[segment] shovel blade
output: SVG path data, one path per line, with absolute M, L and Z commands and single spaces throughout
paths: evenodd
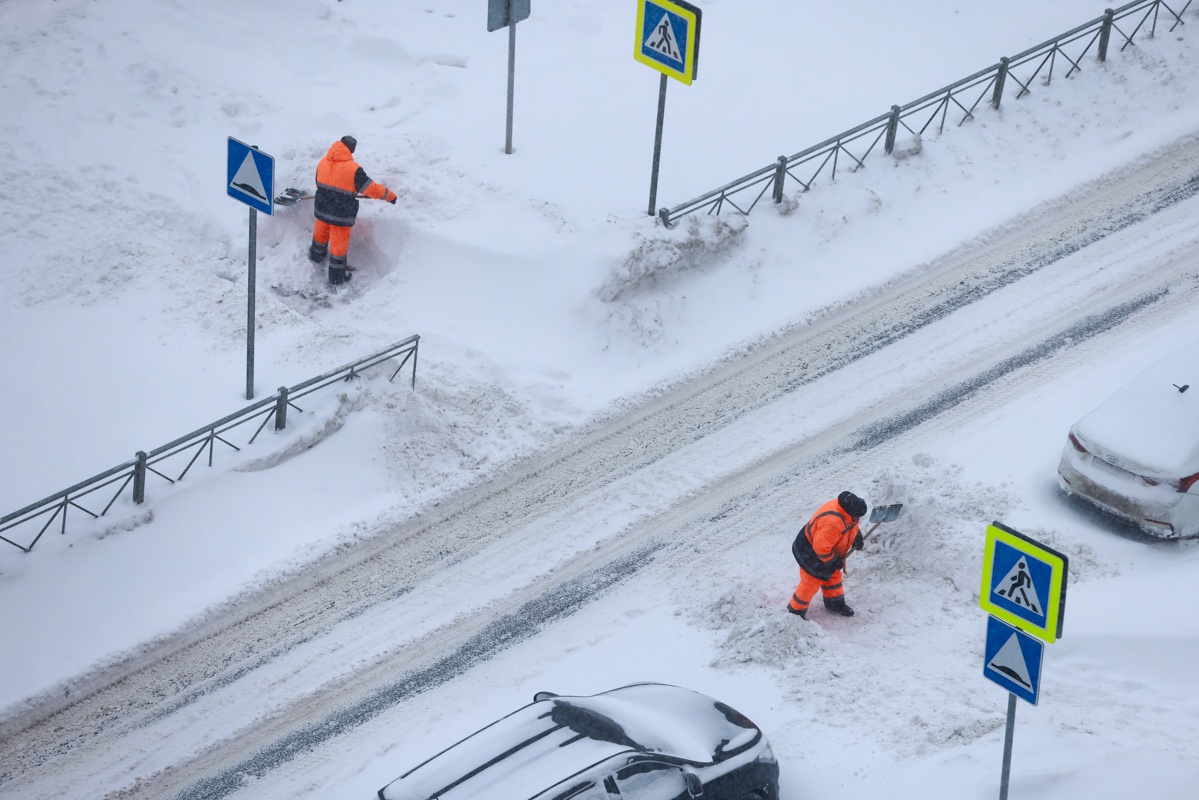
M 870 511 L 869 522 L 873 523 L 888 522 L 897 519 L 903 507 L 902 503 L 883 506 L 876 506 Z
M 274 199 L 275 204 L 283 206 L 289 206 L 295 204 L 305 197 L 304 193 L 300 190 L 295 188 L 287 188 Z

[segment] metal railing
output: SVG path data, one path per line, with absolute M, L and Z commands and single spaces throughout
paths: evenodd
M 728 208 L 747 216 L 768 193 L 775 204 L 782 203 L 789 184 L 795 183 L 806 193 L 822 173 L 834 180 L 838 169 L 859 170 L 881 142 L 884 153 L 892 153 L 901 128 L 918 137 L 933 129 L 941 134 L 952 118 L 958 127 L 972 118 L 984 101 L 997 110 L 1006 92 L 1017 86 L 1016 99 L 1030 93 L 1038 75 L 1047 86 L 1057 72 L 1067 79 L 1082 69 L 1082 61 L 1094 47 L 1097 61 L 1106 61 L 1111 45 L 1118 42 L 1120 51 L 1134 44 L 1138 34 L 1150 39 L 1156 35 L 1159 22 L 1170 23 L 1170 32 L 1184 23 L 1182 17 L 1194 0 L 1187 0 L 1178 12 L 1162 0 L 1136 0 L 1038 45 L 904 105 L 891 107 L 890 111 L 790 156 L 779 156 L 776 162 L 673 208 L 660 208 L 658 218 L 670 228 L 683 216 L 702 211 L 717 215 Z
M 62 534 L 66 533 L 69 512 L 72 508 L 91 520 L 105 516 L 128 489 L 134 505 L 145 503 L 147 476 L 155 475 L 171 484 L 181 481 L 201 457 L 207 453 L 208 466 L 212 466 L 217 442 L 238 452 L 242 449 L 225 437 L 231 430 L 256 422 L 260 422 L 246 444 L 252 444 L 267 425 L 273 421 L 275 432 L 286 428 L 288 407 L 303 411 L 294 401 L 331 385 L 356 378 L 366 370 L 390 360 L 400 359 L 399 365 L 387 380 L 391 382 L 410 361 L 412 366 L 411 387 L 415 388 L 419 335 L 413 335 L 380 351 L 291 387 L 280 387 L 277 393 L 151 451 L 137 451 L 135 458 L 0 518 L 0 540 L 28 553 L 57 520 Z M 28 544 L 21 544 L 12 537 L 17 529 L 36 533 Z M 92 505 L 97 508 L 103 502 L 103 508 L 97 512 L 83 505 L 82 500 L 97 495 Z M 176 477 L 170 477 L 189 453 L 190 457 Z

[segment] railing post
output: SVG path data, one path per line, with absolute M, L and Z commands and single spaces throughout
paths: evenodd
M 885 143 L 885 153 L 890 154 L 893 152 L 900 119 L 900 107 L 894 104 L 891 108 L 891 115 L 888 122 Z
M 278 391 L 278 396 L 276 400 L 275 417 L 275 425 L 274 430 L 279 431 L 284 430 L 286 426 L 286 418 L 288 402 L 288 387 L 280 387 Z
M 133 485 L 133 499 L 134 503 L 139 505 L 144 503 L 145 495 L 145 488 L 147 464 L 147 454 L 143 451 L 137 451 L 136 456 L 136 462 L 134 470 Z
M 787 160 L 786 156 L 780 155 L 777 159 L 773 190 L 772 194 L 774 203 L 778 204 L 782 202 L 784 194 L 784 183 L 786 174 Z
M 1104 13 L 1104 18 L 1101 27 L 1098 46 L 1098 58 L 1101 63 L 1106 61 L 1111 29 L 1113 25 L 1114 13 L 1113 9 L 1107 8 Z
M 1009 57 L 1001 57 L 997 72 L 992 100 L 992 105 L 994 109 L 999 109 L 1007 73 L 1008 73 Z

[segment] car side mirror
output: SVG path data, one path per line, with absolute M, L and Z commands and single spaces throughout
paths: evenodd
M 704 786 L 698 775 L 693 772 L 684 771 L 684 780 L 687 792 L 690 797 L 694 798 L 702 796 L 704 792 Z

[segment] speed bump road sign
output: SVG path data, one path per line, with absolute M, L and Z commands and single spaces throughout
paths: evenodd
M 264 214 L 273 215 L 273 186 L 274 162 L 273 157 L 230 136 L 227 148 L 227 195 Z
M 993 616 L 988 616 L 987 632 L 984 653 L 984 677 L 1034 706 L 1038 704 L 1045 643 L 999 620 Z

